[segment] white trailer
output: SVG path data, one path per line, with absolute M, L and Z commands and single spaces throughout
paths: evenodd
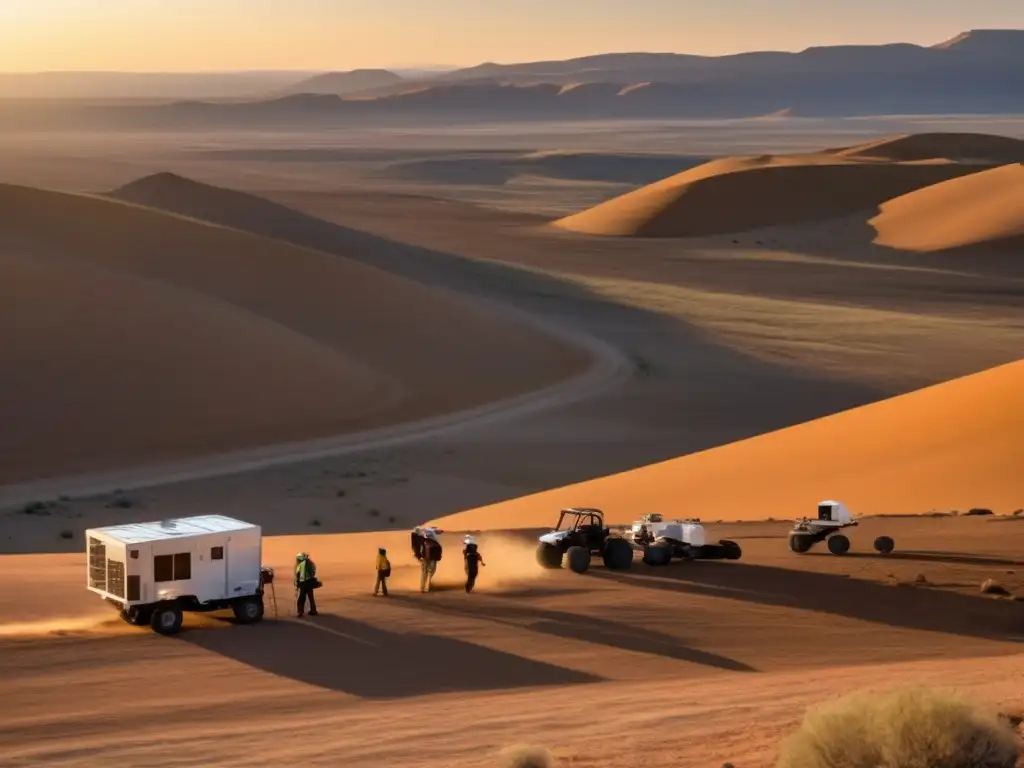
M 740 546 L 732 540 L 722 539 L 713 544 L 707 542 L 705 529 L 699 518 L 690 518 L 667 520 L 660 514 L 650 513 L 643 516 L 632 524 L 627 537 L 634 545 L 642 547 L 644 552 L 643 561 L 650 565 L 667 565 L 673 557 L 689 560 L 698 559 L 719 559 L 738 560 L 743 555 Z
M 263 590 L 273 579 L 273 569 L 261 567 L 262 539 L 260 526 L 219 515 L 205 515 L 164 521 L 118 525 L 87 530 L 87 588 L 119 608 L 124 619 L 135 625 L 149 624 L 159 634 L 170 635 L 180 631 L 184 611 L 203 612 L 232 609 L 239 623 L 260 622 L 264 613 Z

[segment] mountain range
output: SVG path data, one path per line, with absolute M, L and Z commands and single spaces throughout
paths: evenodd
M 932 46 L 904 44 L 811 47 L 800 52 L 758 51 L 722 56 L 704 56 L 675 53 L 611 53 L 564 60 L 503 64 L 489 63 L 443 72 L 371 70 L 319 73 L 285 84 L 278 82 L 260 97 L 216 101 L 203 96 L 162 104 L 125 104 L 84 107 L 90 120 L 144 126 L 152 123 L 166 126 L 350 122 L 415 119 L 511 120 L 633 118 L 738 118 L 780 114 L 813 117 L 934 114 L 1004 114 L 1024 112 L 1024 30 L 973 30 Z

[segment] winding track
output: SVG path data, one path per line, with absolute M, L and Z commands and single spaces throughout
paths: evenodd
M 88 497 L 120 489 L 131 490 L 248 472 L 270 467 L 350 454 L 449 435 L 456 432 L 499 423 L 584 400 L 618 386 L 632 375 L 633 364 L 620 350 L 600 339 L 535 316 L 504 303 L 459 295 L 461 300 L 480 304 L 591 353 L 593 363 L 582 373 L 541 389 L 460 411 L 375 429 L 304 441 L 297 441 L 128 469 L 47 478 L 0 487 L 0 507 L 12 507 L 61 495 Z

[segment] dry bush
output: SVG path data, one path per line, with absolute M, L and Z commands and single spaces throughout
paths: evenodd
M 995 714 L 981 710 L 956 694 L 920 689 L 908 689 L 885 695 L 865 692 L 844 697 L 808 713 L 799 729 L 782 744 L 776 768 L 1015 768 L 1019 755 L 1020 745 L 1012 729 Z
M 555 768 L 556 761 L 552 753 L 544 747 L 523 744 L 510 747 L 501 752 L 501 768 Z

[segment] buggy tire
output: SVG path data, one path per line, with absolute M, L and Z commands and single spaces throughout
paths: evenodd
M 827 545 L 830 552 L 835 555 L 844 555 L 850 550 L 850 541 L 844 534 L 835 534 L 827 539 Z
M 739 544 L 731 540 L 721 540 L 720 543 L 724 559 L 731 560 L 739 560 L 742 556 L 742 550 Z
M 261 596 L 253 596 L 236 600 L 232 605 L 232 609 L 236 620 L 242 624 L 251 624 L 259 622 L 264 617 L 264 604 Z
M 672 556 L 672 549 L 670 545 L 663 543 L 657 543 L 644 548 L 642 560 L 645 564 L 652 566 L 664 566 L 670 563 Z
M 585 547 L 573 546 L 568 549 L 565 554 L 565 561 L 566 567 L 575 573 L 581 574 L 586 573 L 589 568 L 591 557 L 589 549 Z
M 536 554 L 538 563 L 542 568 L 549 569 L 556 569 L 561 568 L 562 564 L 563 554 L 562 550 L 557 546 L 543 542 L 538 545 Z
M 609 537 L 605 542 L 602 554 L 602 559 L 605 567 L 611 570 L 625 570 L 630 568 L 632 564 L 634 556 L 634 550 L 628 541 L 621 538 Z
M 815 537 L 811 534 L 799 532 L 794 532 L 789 535 L 788 543 L 791 551 L 802 554 L 808 552 L 815 542 Z
M 183 621 L 183 614 L 180 606 L 175 603 L 169 603 L 155 607 L 153 610 L 151 620 L 151 627 L 156 633 L 167 636 L 176 634 L 180 631 Z
M 890 554 L 894 549 L 894 541 L 891 537 L 885 536 L 879 536 L 874 541 L 873 545 L 875 550 L 881 554 L 886 555 Z

